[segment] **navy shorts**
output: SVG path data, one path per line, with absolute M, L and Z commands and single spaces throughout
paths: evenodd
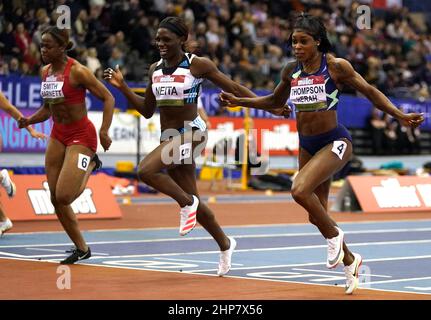
M 299 133 L 299 143 L 300 147 L 305 149 L 309 154 L 313 156 L 320 150 L 327 145 L 333 142 L 342 138 L 345 138 L 352 142 L 352 138 L 350 134 L 346 128 L 342 124 L 338 124 L 336 128 L 324 133 L 312 136 L 304 136 Z

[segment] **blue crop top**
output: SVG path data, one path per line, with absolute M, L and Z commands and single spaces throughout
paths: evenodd
M 305 73 L 302 69 L 302 65 L 298 62 L 292 74 L 290 100 L 295 106 L 296 112 L 310 112 L 319 111 L 336 110 L 338 105 L 339 97 L 339 92 L 334 82 L 330 76 L 327 64 L 326 56 L 323 52 L 319 70 L 316 73 L 310 74 Z

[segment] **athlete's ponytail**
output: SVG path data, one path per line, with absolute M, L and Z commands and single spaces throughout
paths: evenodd
M 320 41 L 319 47 L 318 45 L 318 50 L 325 53 L 331 50 L 332 46 L 327 36 L 326 28 L 322 22 L 318 17 L 313 16 L 306 13 L 301 13 L 295 20 L 293 26 L 293 30 L 301 30 L 307 33 L 312 36 L 316 40 Z M 292 41 L 293 31 L 288 40 L 288 45 L 292 47 Z

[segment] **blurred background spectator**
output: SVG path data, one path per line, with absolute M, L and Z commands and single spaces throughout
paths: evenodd
M 36 0 L 31 1 L 0 1 L 0 75 L 38 75 L 42 63 L 39 51 L 42 30 L 51 24 L 55 24 L 57 5 L 66 4 L 71 8 L 71 39 L 75 46 L 68 54 L 87 66 L 101 80 L 103 68 L 119 66 L 128 81 L 147 83 L 149 65 L 160 58 L 154 42 L 158 24 L 165 16 L 176 15 L 183 17 L 191 30 L 186 47 L 189 51 L 209 58 L 216 63 L 221 71 L 233 79 L 251 88 L 272 90 L 280 80 L 280 72 L 287 62 L 295 60 L 286 42 L 292 31 L 292 18 L 300 11 L 307 11 L 322 18 L 327 28 L 329 38 L 333 45 L 332 52 L 350 61 L 358 72 L 371 84 L 390 97 L 424 100 L 430 99 L 431 85 L 431 13 L 416 11 L 412 14 L 407 7 L 373 8 L 370 29 L 359 30 L 357 26 L 358 6 L 373 1 L 335 0 L 281 0 L 277 1 L 261 0 L 92 0 Z M 389 119 L 372 118 L 370 122 L 370 129 L 375 137 L 375 150 L 395 150 L 397 138 L 402 137 L 403 145 L 412 140 L 411 146 L 403 149 L 408 150 L 419 148 L 414 138 L 418 132 L 408 132 Z M 345 86 L 341 92 L 356 95 L 355 91 Z M 386 124 L 376 126 L 372 123 Z

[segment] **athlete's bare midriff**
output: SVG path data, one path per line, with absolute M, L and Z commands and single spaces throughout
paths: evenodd
M 85 104 L 78 104 L 68 105 L 59 103 L 57 104 L 53 104 L 49 105 L 54 122 L 58 123 L 67 124 L 72 123 L 78 121 L 87 115 L 87 110 Z
M 313 112 L 297 112 L 296 115 L 297 123 L 297 127 L 298 133 L 304 136 L 311 136 L 321 134 L 329 131 L 337 127 L 337 115 L 336 111 L 330 110 L 329 111 Z
M 161 130 L 172 129 L 178 129 L 184 127 L 184 123 L 192 122 L 197 116 L 197 104 L 185 104 L 184 106 L 178 107 L 159 107 L 160 112 L 160 116 Z

